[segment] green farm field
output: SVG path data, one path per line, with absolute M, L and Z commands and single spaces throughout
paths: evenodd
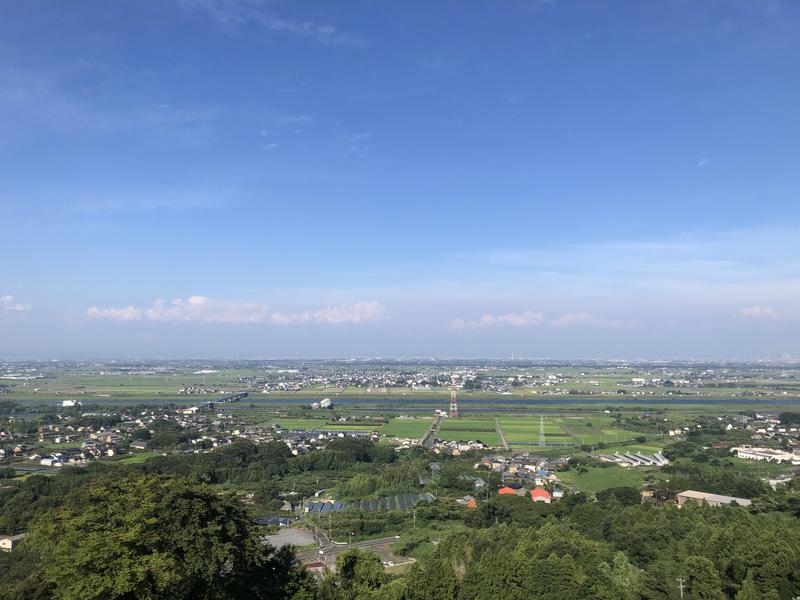
M 605 467 L 590 467 L 586 473 L 579 473 L 574 470 L 558 474 L 562 482 L 566 487 L 574 486 L 586 491 L 595 492 L 614 487 L 640 487 L 647 476 L 652 470 L 644 468 L 626 468 L 616 465 Z
M 425 433 L 432 423 L 433 419 L 429 417 L 419 417 L 412 419 L 401 419 L 395 418 L 381 428 L 381 434 L 394 437 L 419 438 Z
M 444 430 L 447 431 L 495 431 L 495 424 L 494 420 L 484 419 L 445 419 L 440 426 L 440 431 Z
M 158 456 L 161 456 L 161 452 L 153 451 L 144 451 L 118 459 L 114 460 L 111 464 L 139 464 L 144 462 L 151 458 Z
M 369 424 L 339 423 L 327 423 L 322 428 L 323 430 L 334 431 L 365 431 L 370 432 L 375 431 L 379 431 L 382 427 L 381 423 Z
M 643 433 L 611 427 L 613 420 L 606 415 L 573 415 L 553 416 L 549 415 L 543 420 L 543 425 L 546 442 L 570 443 L 575 445 L 604 443 L 615 444 L 638 437 Z M 527 446 L 533 443 L 538 443 L 540 436 L 540 417 L 524 416 L 509 417 L 503 416 L 499 420 L 502 431 L 508 444 L 512 446 Z

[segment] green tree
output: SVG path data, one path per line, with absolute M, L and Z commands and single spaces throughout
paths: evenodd
M 610 565 L 602 564 L 601 569 L 607 576 L 613 586 L 614 593 L 615 597 L 621 600 L 633 600 L 638 597 L 643 577 L 641 571 L 631 564 L 623 552 L 616 552 Z
M 752 571 L 748 571 L 747 575 L 740 589 L 736 595 L 734 600 L 760 600 L 761 596 L 758 592 L 754 580 Z
M 148 476 L 125 476 L 95 480 L 70 495 L 62 506 L 46 514 L 36 522 L 25 545 L 41 555 L 41 577 L 51 589 L 54 598 L 111 599 L 168 598 L 172 599 L 289 598 L 309 588 L 308 574 L 297 565 L 291 550 L 276 550 L 259 542 L 245 513 L 232 501 L 181 480 Z
M 704 557 L 693 555 L 687 559 L 686 564 L 689 577 L 689 586 L 692 600 L 725 600 L 725 596 L 722 591 L 720 578 L 712 561 Z
M 360 598 L 370 591 L 380 588 L 387 580 L 380 557 L 374 552 L 353 549 L 337 555 L 336 561 L 341 587 L 345 591 L 349 592 L 346 597 L 356 599 Z

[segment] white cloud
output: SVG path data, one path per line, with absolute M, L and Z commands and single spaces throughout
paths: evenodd
M 702 168 L 709 164 L 712 160 L 709 158 L 705 157 L 698 160 L 697 165 L 698 168 Z
M 160 299 L 155 301 L 151 307 L 147 309 L 146 316 L 148 320 L 157 321 L 189 321 L 229 323 L 255 323 L 262 322 L 266 319 L 267 310 L 265 306 L 253 303 L 244 303 L 214 299 L 203 296 L 192 296 L 187 299 L 178 298 L 169 302 Z
M 609 322 L 604 319 L 598 318 L 587 312 L 581 312 L 577 313 L 570 313 L 554 319 L 551 323 L 553 327 L 569 327 L 586 325 L 595 326 L 607 326 Z
M 364 323 L 379 320 L 383 313 L 382 306 L 377 302 L 361 302 L 351 305 L 330 306 L 314 311 L 305 311 L 298 313 L 281 313 L 277 312 L 270 315 L 270 323 L 278 325 L 289 325 L 309 323 L 329 323 L 333 324 L 346 323 Z
M 479 320 L 471 321 L 467 321 L 459 318 L 451 321 L 451 327 L 454 329 L 479 329 L 489 327 L 529 327 L 541 324 L 546 320 L 544 314 L 540 312 L 527 311 L 519 314 L 512 313 L 500 315 L 484 314 Z
M 775 319 L 779 318 L 779 314 L 773 308 L 769 307 L 755 305 L 742 308 L 739 313 L 744 317 L 751 319 Z
M 551 321 L 552 327 L 567 327 L 584 326 L 606 328 L 628 328 L 640 325 L 636 320 L 626 320 L 610 319 L 599 317 L 587 312 L 577 312 L 563 315 Z
M 25 311 L 30 310 L 31 306 L 26 304 L 16 303 L 14 301 L 14 295 L 5 295 L 0 297 L 0 306 L 5 310 L 17 312 L 21 312 Z
M 484 314 L 480 319 L 471 321 L 458 318 L 450 322 L 451 328 L 457 330 L 472 330 L 493 327 L 511 327 L 522 328 L 548 324 L 553 327 L 561 328 L 581 326 L 604 327 L 629 327 L 637 325 L 634 321 L 627 321 L 611 320 L 597 317 L 587 312 L 568 313 L 548 321 L 544 314 L 540 312 L 527 311 L 523 313 L 513 313 L 500 315 Z
M 204 14 L 224 27 L 238 27 L 248 24 L 253 24 L 269 31 L 281 32 L 309 39 L 324 45 L 333 45 L 359 47 L 369 46 L 369 42 L 349 34 L 342 32 L 332 25 L 308 19 L 294 19 L 281 17 L 272 10 L 268 10 L 260 0 L 178 0 L 179 4 L 186 9 Z
M 213 323 L 267 323 L 277 325 L 293 325 L 311 323 L 364 323 L 378 320 L 382 314 L 382 307 L 376 302 L 361 302 L 350 305 L 329 306 L 316 310 L 309 310 L 293 313 L 270 312 L 267 306 L 262 304 L 224 300 L 195 295 L 186 299 L 178 298 L 168 302 L 161 299 L 155 301 L 148 308 L 139 308 L 132 305 L 122 308 L 105 308 L 91 307 L 85 312 L 88 318 L 118 321 L 192 322 Z
M 91 318 L 98 319 L 105 319 L 119 321 L 130 321 L 141 320 L 144 315 L 144 311 L 131 305 L 123 308 L 99 308 L 95 306 L 91 307 L 86 311 L 86 315 Z

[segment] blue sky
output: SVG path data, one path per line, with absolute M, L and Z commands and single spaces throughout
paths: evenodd
M 626 1 L 533 0 L 432 2 L 200 0 L 58 2 L 31 0 L 0 5 L 0 356 L 453 356 L 766 358 L 800 354 L 800 35 L 800 4 L 787 0 L 678 0 Z

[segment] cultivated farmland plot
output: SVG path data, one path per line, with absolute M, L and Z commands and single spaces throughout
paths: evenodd
M 429 417 L 420 417 L 412 419 L 394 419 L 382 427 L 380 431 L 383 435 L 395 437 L 420 438 L 430 426 L 433 419 Z
M 455 419 L 445 419 L 440 426 L 440 430 L 452 430 L 475 431 L 495 431 L 495 424 L 493 420 L 475 419 L 463 419 L 459 420 Z
M 547 416 L 543 422 L 543 426 L 546 442 L 575 445 L 604 443 L 609 444 L 615 444 L 636 438 L 643 433 L 627 430 L 612 428 L 612 419 L 606 416 Z M 512 446 L 527 446 L 538 444 L 540 439 L 540 417 L 526 416 L 509 417 L 505 416 L 498 419 L 507 443 Z

